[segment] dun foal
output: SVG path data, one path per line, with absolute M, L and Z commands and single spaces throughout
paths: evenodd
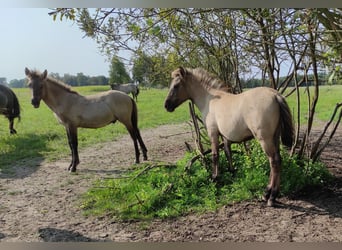
M 269 183 L 264 194 L 264 198 L 269 206 L 273 206 L 279 191 L 280 183 L 280 178 L 281 160 L 279 147 L 281 138 L 284 145 L 291 147 L 293 140 L 294 132 L 291 113 L 285 99 L 275 90 L 270 88 L 262 87 L 251 89 L 240 94 L 232 94 L 220 89 L 222 86 L 221 81 L 202 69 L 188 69 L 181 67 L 172 72 L 172 80 L 169 92 L 165 101 L 165 107 L 167 111 L 172 112 L 186 100 L 191 100 L 198 108 L 201 112 L 211 142 L 212 156 L 212 176 L 214 180 L 218 174 L 218 157 L 219 136 L 221 135 L 225 144 L 225 149 L 229 148 L 230 143 L 245 141 L 254 138 L 258 140 L 262 148 L 268 157 L 271 169 L 270 174 Z
M 78 127 L 89 128 L 99 128 L 115 122 L 118 120 L 125 125 L 133 141 L 135 150 L 136 163 L 139 163 L 139 158 L 140 154 L 138 146 L 138 141 L 142 151 L 144 160 L 147 160 L 147 150 L 141 136 L 137 125 L 138 121 L 137 106 L 133 99 L 123 92 L 112 90 L 88 96 L 83 96 L 72 90 L 65 84 L 57 80 L 47 76 L 47 69 L 42 73 L 25 68 L 25 73 L 28 79 L 28 85 L 32 92 L 32 105 L 36 108 L 38 108 L 42 99 L 54 113 L 60 123 L 65 126 L 69 144 L 72 154 L 72 160 L 68 170 L 74 173 L 79 162 L 77 129 Z

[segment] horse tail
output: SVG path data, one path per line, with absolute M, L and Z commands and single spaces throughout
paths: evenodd
M 290 109 L 284 97 L 280 95 L 277 95 L 277 101 L 279 105 L 280 109 L 280 118 L 281 138 L 282 142 L 285 146 L 290 147 L 292 146 L 294 138 L 294 126 L 292 117 Z
M 9 109 L 9 113 L 8 117 L 11 118 L 18 118 L 20 122 L 21 117 L 20 116 L 20 110 L 21 110 L 18 98 L 17 97 L 13 91 L 11 90 L 10 90 L 12 97 L 12 107 L 8 107 Z
M 147 160 L 147 149 L 141 136 L 138 126 L 138 112 L 136 103 L 132 97 L 131 99 L 133 107 L 132 113 L 131 116 L 132 127 L 133 125 L 135 135 L 138 140 L 139 143 L 142 151 L 143 152 L 143 156 L 144 160 Z
M 132 99 L 134 98 L 130 98 L 132 103 L 132 108 L 131 119 L 132 125 L 134 129 L 138 128 L 138 114 L 136 102 Z

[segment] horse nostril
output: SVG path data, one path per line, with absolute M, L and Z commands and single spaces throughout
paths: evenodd
M 35 108 L 38 108 L 39 106 L 39 101 L 35 99 L 33 99 L 32 98 L 31 103 Z
M 171 105 L 170 101 L 167 100 L 167 102 L 166 100 L 164 106 L 167 111 L 170 112 L 174 111 L 175 107 L 174 109 L 173 105 Z
M 167 101 L 169 100 L 165 101 L 164 105 L 165 109 L 169 110 L 168 109 L 169 105 L 169 101 Z

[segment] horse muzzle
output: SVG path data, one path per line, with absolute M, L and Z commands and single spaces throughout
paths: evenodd
M 164 105 L 165 109 L 169 112 L 173 112 L 175 109 L 175 105 L 173 105 L 173 103 L 168 100 L 166 100 Z
M 31 105 L 32 104 L 34 108 L 39 108 L 40 104 L 40 100 L 36 99 L 32 99 L 31 101 Z

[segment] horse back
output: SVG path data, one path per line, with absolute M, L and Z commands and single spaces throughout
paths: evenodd
M 233 94 L 225 93 L 213 103 L 212 110 L 215 110 L 215 117 L 220 133 L 226 136 L 227 139 L 236 142 L 244 141 L 248 138 L 255 137 L 263 138 L 271 136 L 275 134 L 279 127 L 280 111 L 280 107 L 277 100 L 278 93 L 273 89 L 265 87 L 260 87 L 248 90 L 240 94 Z
M 103 100 L 110 109 L 111 111 L 119 121 L 128 120 L 130 121 L 133 108 L 133 99 L 127 94 L 123 92 L 115 90 L 110 90 Z

